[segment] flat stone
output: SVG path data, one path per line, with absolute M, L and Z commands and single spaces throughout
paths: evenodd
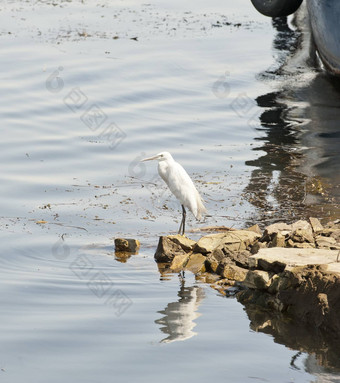
M 196 245 L 196 241 L 190 239 L 186 237 L 179 234 L 175 235 L 170 235 L 166 237 L 168 238 L 175 243 L 180 245 L 182 248 L 184 250 L 188 252 L 193 250 L 194 246 Z
M 249 257 L 249 266 L 255 268 L 261 268 L 267 271 L 280 272 L 284 270 L 288 266 L 293 267 L 311 265 L 328 265 L 328 269 L 332 264 L 339 265 L 336 262 L 338 251 L 336 250 L 314 249 L 316 248 L 307 249 L 285 248 L 269 248 L 265 249 L 262 249 L 256 254 Z
M 202 253 L 207 254 L 205 253 L 210 253 L 221 244 L 222 241 L 225 236 L 225 233 L 219 233 L 217 234 L 212 234 L 201 237 L 194 248 L 194 252 Z
M 243 284 L 250 288 L 256 289 L 263 290 L 267 289 L 270 286 L 271 282 L 271 276 L 268 272 L 260 270 L 249 270 L 247 274 L 245 279 L 243 282 Z
M 288 232 L 288 233 L 292 231 L 292 226 L 282 222 L 280 222 L 267 226 L 264 232 L 264 236 L 272 236 L 272 234 L 282 232 Z
M 312 227 L 312 229 L 314 233 L 318 233 L 318 232 L 323 230 L 324 229 L 322 225 L 318 219 L 316 218 L 310 217 L 309 220 Z
M 116 253 L 117 252 L 124 252 L 135 253 L 139 250 L 140 246 L 140 242 L 139 241 L 135 239 L 117 238 L 114 240 L 115 246 Z
M 327 272 L 336 274 L 340 274 L 340 262 L 334 262 L 336 263 L 331 263 L 327 265 Z M 339 258 L 340 260 L 340 255 Z
M 234 252 L 239 252 L 246 249 L 254 244 L 261 236 L 261 235 L 252 231 L 244 230 L 237 230 L 227 233 L 221 242 L 219 248 L 221 248 L 225 251 Z
M 185 266 L 185 270 L 188 270 L 195 274 L 196 274 L 199 272 L 205 272 L 205 266 L 206 256 L 203 255 L 198 253 L 193 253 L 195 254 L 190 255 L 189 259 Z
M 185 253 L 181 254 L 175 255 L 171 263 L 170 268 L 173 272 L 179 272 L 183 270 L 189 258 L 189 255 Z
M 226 249 L 233 252 L 247 249 L 247 247 L 252 245 L 259 237 L 260 239 L 260 234 L 256 233 L 252 231 L 242 230 L 237 230 L 224 233 L 212 234 L 202 237 L 197 243 L 193 250 L 195 252 L 201 253 L 205 254 L 213 252 L 217 248 L 222 249 Z

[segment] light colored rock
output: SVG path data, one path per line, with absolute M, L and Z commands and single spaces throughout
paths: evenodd
M 117 252 L 124 252 L 135 253 L 139 250 L 140 246 L 140 242 L 139 241 L 135 239 L 117 238 L 114 240 L 115 246 L 116 253 Z
M 291 239 L 295 242 L 302 243 L 308 242 L 309 243 L 313 243 L 314 245 L 314 240 L 313 233 L 311 229 L 312 228 L 306 229 L 300 228 L 296 228 L 291 235 Z
M 332 228 L 326 228 L 321 231 L 317 233 L 319 234 L 317 235 L 328 237 L 329 237 L 338 229 Z
M 251 246 L 261 237 L 260 234 L 256 233 L 252 231 L 242 230 L 236 230 L 231 232 L 227 233 L 220 245 L 220 247 L 231 252 L 238 252 L 246 249 Z
M 179 234 L 175 235 L 170 235 L 166 237 L 168 238 L 175 243 L 180 245 L 182 249 L 188 252 L 192 250 L 196 244 L 196 242 L 195 241 L 188 238 Z
M 242 282 L 246 277 L 248 270 L 242 268 L 233 264 L 227 264 L 223 265 L 222 270 L 220 268 L 220 274 L 221 276 L 230 280 Z
M 309 243 L 301 243 L 295 242 L 292 247 L 295 248 L 315 248 L 315 246 L 313 244 Z
M 319 220 L 316 218 L 310 217 L 309 220 L 312 227 L 312 229 L 314 233 L 318 233 L 318 232 L 323 230 L 323 227 Z
M 247 227 L 247 231 L 252 231 L 260 235 L 262 235 L 262 231 L 258 224 L 256 224 L 252 226 L 248 228 Z
M 335 239 L 338 244 L 340 244 L 340 229 L 339 229 L 334 226 L 334 227 L 323 229 L 323 230 L 318 232 L 318 235 L 324 237 L 331 237 Z
M 185 266 L 185 270 L 188 270 L 195 274 L 196 274 L 199 272 L 205 272 L 205 266 L 206 256 L 203 255 L 198 253 L 193 253 L 195 254 L 191 254 L 188 261 Z
M 315 248 L 315 244 L 314 243 L 304 242 L 295 242 L 291 239 L 288 239 L 286 242 L 286 247 L 293 248 Z
M 183 270 L 189 258 L 189 255 L 185 253 L 181 254 L 175 255 L 171 263 L 170 268 L 173 272 L 179 272 Z
M 256 268 L 258 267 L 268 271 L 281 272 L 288 266 L 293 267 L 311 265 L 328 265 L 328 268 L 334 266 L 336 269 L 340 263 L 336 263 L 338 251 L 334 250 L 317 249 L 313 248 L 309 249 L 281 248 L 270 248 L 266 249 L 262 249 L 256 254 L 249 257 L 249 263 L 250 267 Z
M 271 236 L 272 234 L 280 232 L 283 235 L 292 231 L 292 226 L 282 222 L 278 222 L 280 223 L 277 223 L 267 226 L 264 232 L 264 236 Z M 284 234 L 283 233 L 281 232 L 284 232 Z
M 340 262 L 334 262 L 336 263 L 331 263 L 327 265 L 327 272 L 338 274 L 340 274 Z
M 294 231 L 298 229 L 302 229 L 308 231 L 312 233 L 312 228 L 309 222 L 305 220 L 300 220 L 295 222 L 290 226 L 292 227 L 292 231 Z
M 252 231 L 242 230 L 237 230 L 224 233 L 212 234 L 202 237 L 197 243 L 193 250 L 197 252 L 205 254 L 213 252 L 216 249 L 226 249 L 229 251 L 234 252 L 243 250 L 247 249 L 247 247 L 252 245 L 259 237 L 260 239 L 260 234 L 256 233 Z
M 194 248 L 194 252 L 204 253 L 202 254 L 210 253 L 221 244 L 222 241 L 225 236 L 225 233 L 220 233 L 216 234 L 212 234 L 201 237 Z
M 245 279 L 243 282 L 247 287 L 255 289 L 264 290 L 268 288 L 270 286 L 271 282 L 271 276 L 268 272 L 260 270 L 249 270 L 247 274 Z
M 323 249 L 340 249 L 340 244 L 337 244 L 336 239 L 332 237 L 326 237 L 321 235 L 317 235 L 315 240 L 318 247 L 318 248 Z

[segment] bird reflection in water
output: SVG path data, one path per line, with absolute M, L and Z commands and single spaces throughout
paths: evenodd
M 160 329 L 167 336 L 159 342 L 162 343 L 168 343 L 176 341 L 184 341 L 198 334 L 192 330 L 196 325 L 195 320 L 201 315 L 198 311 L 201 302 L 205 297 L 203 288 L 196 286 L 185 287 L 185 279 L 180 277 L 180 288 L 178 292 L 179 299 L 177 301 L 168 303 L 164 310 L 157 311 L 164 316 L 154 322 L 162 326 Z

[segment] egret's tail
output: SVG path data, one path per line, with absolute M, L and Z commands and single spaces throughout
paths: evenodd
M 208 212 L 204 205 L 202 198 L 198 194 L 197 203 L 197 211 L 196 216 L 195 214 L 196 219 L 200 220 L 202 216 L 203 215 Z

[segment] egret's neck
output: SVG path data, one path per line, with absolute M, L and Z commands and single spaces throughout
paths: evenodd
M 172 161 L 167 160 L 159 161 L 158 164 L 158 171 L 161 176 L 162 177 L 166 175 L 169 169 L 169 166 L 172 164 L 170 163 L 175 161 L 172 158 Z

